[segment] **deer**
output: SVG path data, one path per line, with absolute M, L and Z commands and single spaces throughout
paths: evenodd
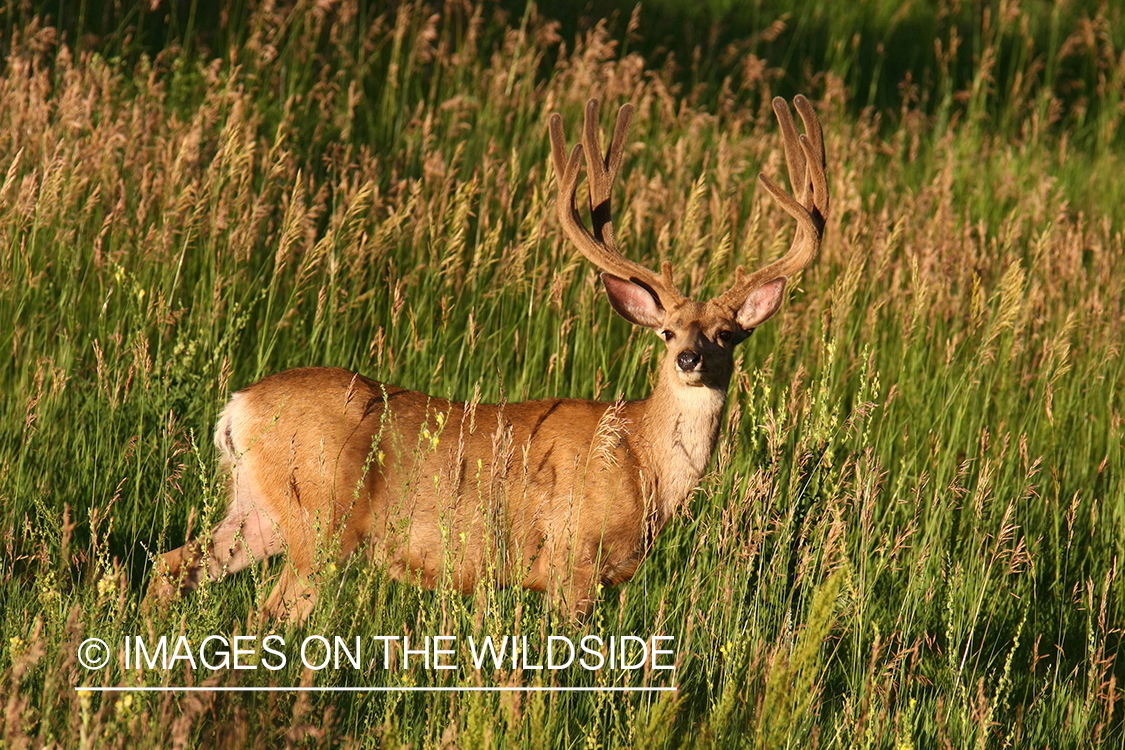
M 612 188 L 624 156 L 633 106 L 620 107 L 606 154 L 600 146 L 598 101 L 586 103 L 582 138 L 567 155 L 561 115 L 549 116 L 549 137 L 558 190 L 557 217 L 564 236 L 597 268 L 611 307 L 628 322 L 655 332 L 666 347 L 651 395 L 641 400 L 608 402 L 562 398 L 495 404 L 455 402 L 372 380 L 343 369 L 310 367 L 273 374 L 233 394 L 218 419 L 214 440 L 229 484 L 228 513 L 209 534 L 156 558 L 146 604 L 166 601 L 284 551 L 288 557 L 262 615 L 304 623 L 317 601 L 318 564 L 327 548 L 331 559 L 344 560 L 363 545 L 371 563 L 382 565 L 391 577 L 431 588 L 446 586 L 468 595 L 479 585 L 518 586 L 547 594 L 549 608 L 578 623 L 589 617 L 601 586 L 619 585 L 634 576 L 662 529 L 695 492 L 715 452 L 734 366 L 734 348 L 780 309 L 788 279 L 811 264 L 819 250 L 830 205 L 822 127 L 806 97 L 793 99 L 806 131 L 799 135 L 785 99 L 773 99 L 793 196 L 759 173 L 760 184 L 797 223 L 785 256 L 750 274 L 740 265 L 730 287 L 719 296 L 701 303 L 679 293 L 668 260 L 658 273 L 626 258 L 617 248 L 610 207 Z M 587 175 L 592 233 L 576 206 L 582 161 Z

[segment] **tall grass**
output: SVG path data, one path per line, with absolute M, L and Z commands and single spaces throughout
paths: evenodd
M 862 63 L 846 24 L 824 23 L 834 58 L 822 69 L 802 62 L 816 36 L 788 36 L 787 74 L 746 50 L 705 69 L 707 87 L 685 85 L 682 66 L 645 41 L 646 15 L 638 11 L 617 36 L 603 23 L 571 36 L 534 8 L 509 16 L 490 4 L 403 5 L 382 14 L 347 2 L 247 9 L 231 39 L 201 38 L 187 24 L 160 54 L 134 54 L 120 37 L 74 43 L 45 21 L 13 21 L 0 86 L 0 317 L 0 458 L 0 726 L 8 746 L 387 745 L 435 746 L 1078 747 L 1121 743 L 1123 482 L 1121 344 L 1125 277 L 1120 180 L 1121 50 L 1110 11 L 1054 15 L 1048 41 L 1037 41 L 1038 8 L 967 9 L 974 52 L 970 72 L 891 82 L 895 105 L 844 69 Z M 285 367 L 336 364 L 396 384 L 451 398 L 643 397 L 653 381 L 658 342 L 613 316 L 591 266 L 565 243 L 555 223 L 545 124 L 551 110 L 575 123 L 588 96 L 637 106 L 628 157 L 616 195 L 619 242 L 640 262 L 673 261 L 693 296 L 718 292 L 739 264 L 762 264 L 785 250 L 792 221 L 756 191 L 756 172 L 784 172 L 769 96 L 800 89 L 815 101 L 825 128 L 833 206 L 820 259 L 795 283 L 783 312 L 744 344 L 716 460 L 687 512 L 670 524 L 632 583 L 606 592 L 591 621 L 578 632 L 550 619 L 541 597 L 519 591 L 423 592 L 358 561 L 324 566 L 322 602 L 304 628 L 258 620 L 279 566 L 262 566 L 201 590 L 165 611 L 139 611 L 151 558 L 216 520 L 225 502 L 208 435 L 229 392 Z M 380 635 L 626 634 L 675 636 L 676 672 L 633 674 L 396 670 L 302 671 L 293 660 L 283 671 L 83 669 L 75 659 L 87 636 L 265 634 L 274 629 L 292 642 L 307 634 Z M 77 685 L 605 685 L 678 685 L 677 694 L 86 694 Z M 1085 64 L 1099 87 L 1083 102 L 1054 87 Z M 783 18 L 774 40 L 801 25 Z

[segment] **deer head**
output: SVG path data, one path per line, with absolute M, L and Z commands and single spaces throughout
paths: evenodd
M 561 117 L 556 113 L 550 117 L 550 138 L 559 191 L 556 211 L 565 234 L 583 255 L 603 271 L 601 278 L 611 305 L 626 321 L 654 330 L 667 345 L 660 381 L 726 391 L 733 369 L 733 349 L 780 308 L 788 278 L 810 264 L 817 254 L 829 206 L 821 125 L 807 99 L 798 95 L 793 102 L 804 124 L 806 134 L 798 134 L 785 99 L 775 98 L 772 105 L 781 128 L 790 182 L 797 197 L 790 196 L 763 174 L 759 174 L 760 183 L 798 223 L 790 249 L 781 259 L 749 275 L 740 265 L 730 288 L 720 296 L 701 302 L 683 297 L 673 281 L 672 263 L 665 261 L 659 274 L 624 257 L 618 250 L 613 230 L 610 201 L 613 183 L 620 167 L 633 108 L 629 103 L 620 108 L 608 151 L 603 158 L 598 133 L 598 101 L 592 98 L 586 106 L 582 141 L 567 155 Z M 583 153 L 585 158 L 593 233 L 586 228 L 575 204 Z

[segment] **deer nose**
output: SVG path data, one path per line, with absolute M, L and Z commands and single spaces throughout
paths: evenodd
M 680 371 L 687 372 L 693 371 L 701 362 L 702 358 L 700 354 L 691 350 L 686 350 L 679 353 L 676 358 L 677 366 Z

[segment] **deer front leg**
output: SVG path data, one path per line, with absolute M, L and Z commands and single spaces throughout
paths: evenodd
M 583 623 L 590 614 L 596 601 L 597 570 L 592 563 L 568 559 L 556 566 L 553 572 L 553 584 L 550 588 L 549 595 L 552 605 L 556 612 L 573 623 Z

